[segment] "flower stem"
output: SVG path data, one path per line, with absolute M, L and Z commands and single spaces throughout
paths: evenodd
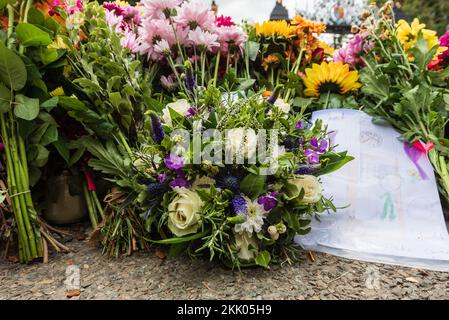
M 213 84 L 214 88 L 216 86 L 218 75 L 219 66 L 220 62 L 220 58 L 221 54 L 219 49 L 217 52 L 217 55 L 215 63 L 214 77 Z

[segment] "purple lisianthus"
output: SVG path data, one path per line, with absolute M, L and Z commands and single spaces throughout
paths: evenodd
M 237 215 L 242 215 L 247 214 L 247 204 L 245 199 L 241 196 L 235 196 L 231 201 L 234 211 Z
M 169 153 L 164 160 L 164 162 L 166 166 L 169 170 L 178 170 L 184 167 L 184 161 L 182 157 L 174 154 L 173 153 Z
M 322 139 L 324 140 L 321 140 L 319 145 L 318 148 L 318 152 L 320 153 L 324 153 L 327 151 L 328 145 L 328 141 L 326 139 Z
M 183 188 L 189 188 L 190 185 L 189 185 L 188 181 L 183 178 L 177 178 L 175 179 L 169 183 L 169 186 L 172 188 L 180 187 Z
M 301 130 L 305 128 L 303 127 L 305 127 L 303 122 L 302 121 L 298 121 L 298 122 L 295 127 L 297 130 Z
M 163 173 L 162 173 L 158 175 L 158 178 L 157 178 L 160 183 L 164 183 L 167 179 L 167 175 Z
M 315 137 L 313 137 L 310 141 L 310 145 L 315 149 L 317 149 L 319 147 L 319 143 L 317 138 Z
M 259 197 L 257 202 L 259 203 L 257 204 L 263 205 L 265 211 L 270 211 L 277 206 L 278 202 L 276 198 L 277 195 L 279 195 L 279 192 L 272 192 L 271 194 Z
M 310 149 L 306 149 L 305 151 L 305 155 L 307 159 L 310 164 L 316 164 L 320 162 L 318 153 L 314 150 Z

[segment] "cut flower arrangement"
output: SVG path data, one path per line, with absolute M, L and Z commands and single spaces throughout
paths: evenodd
M 449 144 L 444 132 L 448 119 L 448 34 L 440 38 L 416 19 L 410 23 L 394 20 L 391 2 L 366 14 L 357 34 L 342 48 L 335 50 L 318 39 L 326 26 L 298 16 L 290 21 L 271 21 L 253 25 L 238 25 L 228 16 L 215 17 L 208 5 L 200 1 L 164 0 L 144 0 L 134 5 L 122 1 L 98 3 L 77 0 L 33 1 L 6 1 L 0 1 L 2 29 L 0 33 L 0 112 L 1 116 L 0 173 L 0 236 L 10 242 L 16 228 L 21 262 L 29 262 L 47 255 L 49 243 L 58 250 L 66 250 L 50 233 L 51 228 L 40 216 L 46 205 L 38 200 L 39 185 L 48 173 L 54 173 L 53 161 L 62 161 L 68 168 L 79 167 L 85 174 L 84 193 L 94 232 L 90 239 L 100 239 L 104 254 L 115 256 L 153 247 L 165 248 L 170 256 L 185 253 L 192 257 L 203 256 L 235 268 L 293 262 L 300 258 L 300 248 L 294 245 L 293 237 L 310 232 L 310 222 L 325 213 L 337 211 L 320 182 L 321 177 L 339 169 L 352 159 L 346 152 L 336 153 L 332 135 L 321 121 L 309 122 L 310 111 L 325 108 L 359 108 L 399 129 L 411 146 L 428 154 L 438 176 L 441 194 L 447 199 L 449 187 L 447 161 Z

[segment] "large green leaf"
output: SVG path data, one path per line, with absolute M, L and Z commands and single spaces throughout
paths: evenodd
M 9 111 L 11 107 L 11 90 L 9 89 L 1 83 L 0 84 L 0 114 L 3 113 L 5 113 Z
M 0 41 L 0 80 L 6 85 L 16 91 L 21 90 L 25 86 L 27 79 L 27 73 L 25 65 L 18 55 L 4 45 L 2 41 Z
M 39 112 L 39 100 L 34 98 L 29 98 L 21 94 L 17 94 L 15 99 L 16 105 L 14 109 L 14 113 L 17 117 L 28 121 L 33 120 L 38 116 Z
M 46 46 L 52 43 L 52 41 L 48 33 L 33 25 L 29 23 L 21 23 L 16 26 L 16 31 L 18 39 L 21 44 L 26 47 L 31 46 Z
M 240 185 L 241 192 L 252 199 L 256 198 L 265 191 L 265 182 L 266 176 L 253 174 L 254 173 L 250 173 L 243 179 Z

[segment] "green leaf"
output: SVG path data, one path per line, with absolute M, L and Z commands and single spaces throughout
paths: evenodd
M 11 90 L 9 89 L 1 83 L 0 84 L 0 114 L 8 112 L 11 108 L 11 99 L 12 95 L 11 94 Z
M 250 173 L 241 181 L 240 186 L 241 192 L 253 200 L 256 198 L 265 191 L 265 182 L 266 176 L 260 175 L 256 175 L 252 173 Z
M 50 111 L 55 107 L 57 106 L 59 101 L 59 97 L 53 97 L 48 100 L 42 103 L 41 106 L 43 108 L 48 109 L 48 111 Z
M 255 259 L 256 264 L 265 268 L 268 268 L 269 264 L 271 260 L 271 256 L 269 252 L 267 251 L 261 251 Z
M 25 86 L 27 79 L 27 73 L 26 68 L 24 63 L 20 57 L 11 50 L 4 45 L 2 41 L 0 41 L 0 80 L 6 85 L 16 91 L 20 90 Z
M 252 41 L 248 41 L 247 44 L 247 53 L 251 61 L 255 61 L 259 52 L 260 46 L 259 42 Z
M 45 18 L 42 12 L 42 11 L 39 10 L 33 7 L 31 7 L 28 12 L 28 21 L 29 23 L 39 25 L 43 25 L 45 22 Z
M 83 147 L 78 149 L 77 149 L 73 155 L 70 158 L 68 162 L 68 166 L 70 167 L 77 163 L 81 158 L 85 152 L 87 150 Z
M 52 144 L 54 145 L 54 146 L 60 155 L 65 161 L 67 164 L 69 161 L 70 157 L 70 153 L 68 147 L 67 149 L 67 145 L 66 141 L 63 140 L 65 139 L 60 138 Z
M 32 164 L 37 167 L 42 167 L 46 164 L 48 160 L 49 152 L 45 147 L 39 144 L 35 144 L 30 146 L 29 151 L 29 157 L 31 161 Z
M 238 89 L 237 87 L 237 91 L 244 91 L 248 89 L 253 86 L 256 80 L 254 79 L 247 79 L 245 80 L 244 80 L 240 83 Z
M 316 173 L 317 176 L 328 174 L 332 172 L 336 171 L 346 164 L 354 159 L 354 157 L 346 155 L 346 151 L 338 154 L 331 154 L 326 157 L 323 157 L 322 160 L 327 159 L 329 160 L 324 167 L 319 170 Z
M 14 109 L 14 113 L 17 117 L 28 121 L 33 120 L 38 116 L 39 112 L 39 99 L 29 98 L 21 94 L 17 94 L 15 98 L 16 105 Z
M 209 234 L 211 230 L 206 230 L 206 231 L 192 235 L 193 236 L 169 238 L 161 240 L 157 240 L 145 239 L 148 241 L 152 243 L 161 244 L 177 244 L 186 242 L 190 242 L 194 240 L 199 239 Z
M 57 127 L 53 125 L 49 125 L 49 126 L 42 137 L 40 143 L 44 146 L 45 146 L 54 142 L 58 140 L 58 131 Z
M 26 47 L 31 46 L 46 46 L 52 43 L 52 41 L 49 34 L 32 24 L 28 23 L 21 23 L 16 26 L 16 31 L 18 39 L 21 44 Z

